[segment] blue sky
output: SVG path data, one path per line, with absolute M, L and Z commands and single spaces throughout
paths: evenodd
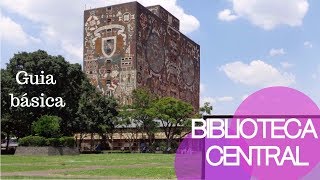
M 199 1 L 181 0 L 141 0 L 142 5 L 149 5 L 160 4 L 181 20 L 181 30 L 201 46 L 201 96 L 202 102 L 209 101 L 213 104 L 215 114 L 233 113 L 244 98 L 254 92 L 264 87 L 279 85 L 292 87 L 301 91 L 310 96 L 316 103 L 320 105 L 320 53 L 320 24 L 318 23 L 320 15 L 320 2 L 315 0 L 259 0 L 255 1 L 247 0 L 203 0 Z M 124 2 L 128 0 L 118 0 L 101 1 L 95 0 L 85 1 L 39 0 L 28 0 L 24 1 L 8 0 L 2 0 L 0 4 L 1 10 L 1 68 L 17 51 L 31 51 L 39 49 L 45 50 L 52 54 L 61 54 L 71 62 L 82 63 L 82 13 L 85 8 L 104 6 Z

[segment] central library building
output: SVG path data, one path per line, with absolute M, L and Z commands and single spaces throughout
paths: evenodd
M 176 17 L 159 5 L 153 6 L 145 7 L 137 2 L 132 2 L 87 10 L 84 11 L 84 36 L 83 43 L 84 71 L 92 84 L 101 92 L 105 95 L 112 95 L 117 99 L 121 105 L 132 103 L 131 94 L 133 90 L 141 87 L 149 89 L 151 93 L 161 97 L 169 96 L 182 100 L 191 104 L 197 113 L 199 108 L 200 74 L 200 46 L 179 31 L 180 21 Z M 117 127 L 111 138 L 113 149 L 126 149 L 130 147 L 135 150 L 140 150 L 145 144 L 145 139 L 148 139 L 147 135 L 141 133 L 137 135 L 134 142 L 128 142 L 128 137 L 134 129 L 135 125 L 130 128 Z M 162 126 L 160 122 L 160 131 L 155 134 L 156 141 L 163 141 L 165 138 L 164 132 L 160 132 Z M 84 140 L 84 144 L 88 144 L 93 137 L 97 141 L 102 138 L 97 135 L 87 135 Z M 181 131 L 181 136 L 175 137 L 179 142 L 185 133 Z

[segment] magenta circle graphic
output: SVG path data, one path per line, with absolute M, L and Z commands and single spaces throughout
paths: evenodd
M 178 149 L 176 157 L 175 166 L 176 174 L 178 179 L 236 179 L 240 180 L 261 179 L 289 179 L 300 179 L 306 176 L 319 163 L 320 157 L 320 144 L 318 139 L 320 127 L 320 123 L 319 119 L 320 111 L 317 105 L 307 96 L 301 92 L 291 88 L 283 87 L 272 87 L 263 89 L 252 94 L 242 102 L 236 111 L 233 118 L 229 122 L 229 130 L 230 134 L 236 134 L 239 130 L 240 123 L 243 126 L 242 130 L 244 134 L 249 135 L 254 133 L 257 128 L 257 133 L 252 139 L 243 137 L 232 139 L 223 138 L 215 139 L 193 139 L 190 135 L 184 139 Z M 213 144 L 221 147 L 232 146 L 237 146 L 241 148 L 245 154 L 249 154 L 249 147 L 265 147 L 260 149 L 260 153 L 253 153 L 258 150 L 252 151 L 252 165 L 248 165 L 244 159 L 240 157 L 240 162 L 239 166 L 211 166 L 206 160 L 206 152 Z M 209 153 L 209 157 L 215 162 L 222 156 L 220 152 L 216 150 Z M 270 159 L 270 154 L 274 155 Z M 253 124 L 257 124 L 256 128 Z

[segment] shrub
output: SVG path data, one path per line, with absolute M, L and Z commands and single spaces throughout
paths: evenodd
M 74 147 L 75 143 L 75 141 L 74 137 L 61 137 L 60 140 L 61 145 L 67 147 Z
M 33 132 L 40 136 L 47 137 L 45 138 L 59 137 L 60 133 L 60 126 L 59 124 L 61 120 L 61 118 L 56 116 L 50 116 L 46 115 L 41 117 L 35 122 L 33 122 L 32 127 Z
M 20 139 L 19 140 L 19 145 L 22 146 L 50 146 L 57 147 L 61 146 L 68 147 L 74 147 L 75 143 L 75 141 L 74 137 L 70 137 L 52 138 L 47 138 L 39 136 L 27 136 Z
M 47 144 L 48 146 L 52 146 L 57 147 L 61 145 L 60 139 L 58 138 L 48 138 L 47 140 Z
M 151 145 L 151 149 L 153 152 L 156 151 L 166 151 L 166 142 L 164 141 L 159 141 L 161 142 L 156 142 Z
M 176 151 L 179 147 L 179 143 L 176 141 L 172 141 L 171 145 L 172 151 L 172 152 L 176 152 Z
M 28 136 L 24 137 L 20 139 L 19 140 L 19 145 L 24 146 L 45 146 L 47 143 L 46 138 L 39 136 Z
M 159 144 L 159 146 L 160 150 L 165 152 L 167 149 L 167 145 L 165 141 L 161 141 Z

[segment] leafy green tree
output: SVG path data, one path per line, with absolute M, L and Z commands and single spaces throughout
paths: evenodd
M 98 115 L 95 119 L 94 124 L 96 125 L 93 129 L 102 137 L 101 140 L 101 147 L 102 149 L 106 149 L 107 145 L 106 146 L 107 137 L 107 133 L 113 131 L 117 123 L 117 118 L 118 112 L 117 108 L 118 104 L 116 100 L 112 97 L 108 97 L 100 95 L 97 98 L 96 105 L 97 109 L 97 115 Z
M 13 121 L 10 120 L 10 116 L 6 115 L 7 116 L 2 115 L 1 122 L 1 140 L 5 139 L 6 141 L 6 151 L 10 150 L 9 149 L 9 145 L 10 137 L 12 135 L 15 128 L 14 127 Z
M 90 103 L 92 98 L 97 94 L 95 87 L 89 82 L 90 81 L 84 80 L 81 86 L 81 88 L 83 92 L 81 95 L 79 102 L 78 111 L 77 109 L 76 117 L 72 123 L 73 123 L 73 129 L 75 130 L 74 132 L 79 134 L 78 148 L 81 150 L 81 146 L 84 139 L 87 133 L 90 133 L 90 128 L 93 123 L 91 117 L 95 116 L 94 115 L 93 112 L 88 111 L 88 108 L 93 108 Z
M 151 108 L 152 104 L 157 98 L 157 97 L 151 94 L 148 90 L 141 88 L 137 89 L 135 89 L 132 94 L 132 96 L 133 102 L 131 106 L 132 110 L 132 118 L 133 118 L 139 121 L 141 131 L 147 134 L 149 140 L 150 146 L 154 141 L 155 136 L 154 135 L 157 130 L 159 125 L 149 113 L 148 115 L 148 110 Z
M 2 131 L 5 135 L 6 141 L 7 142 L 6 146 L 6 150 L 10 149 L 9 148 L 9 141 L 11 136 L 23 137 L 25 133 L 25 132 L 29 132 L 29 127 L 25 118 L 22 118 L 28 114 L 25 112 L 21 112 L 22 108 L 16 108 L 14 109 L 10 108 L 10 100 L 9 93 L 15 92 L 15 89 L 18 89 L 17 82 L 16 84 L 14 77 L 13 79 L 9 71 L 5 69 L 1 69 L 1 123 L 1 133 Z
M 161 122 L 161 126 L 165 134 L 166 138 L 167 148 L 171 148 L 171 145 L 173 141 L 175 135 L 179 135 L 179 133 L 181 133 L 180 127 L 184 127 L 187 123 L 188 124 L 193 113 L 193 109 L 192 105 L 181 100 L 176 99 L 171 97 L 165 97 L 157 100 L 153 103 L 151 108 L 148 110 L 148 114 L 160 120 Z
M 45 115 L 41 117 L 36 121 L 32 123 L 32 129 L 34 133 L 40 136 L 48 138 L 59 137 L 60 135 L 60 124 L 61 118 L 56 116 L 51 116 Z
M 65 135 L 72 135 L 76 130 L 73 121 L 75 120 L 80 98 L 83 92 L 82 85 L 83 82 L 87 81 L 86 77 L 81 68 L 81 64 L 71 64 L 65 60 L 62 56 L 54 56 L 48 55 L 46 51 L 39 50 L 31 53 L 23 52 L 15 54 L 10 60 L 5 69 L 1 69 L 1 111 L 2 109 L 1 120 L 4 116 L 9 123 L 4 123 L 1 127 L 7 129 L 6 131 L 11 131 L 14 136 L 23 137 L 31 134 L 31 126 L 34 121 L 44 115 L 52 115 L 61 117 L 61 132 Z M 9 93 L 12 93 L 16 97 L 20 97 L 26 92 L 29 100 L 33 97 L 39 97 L 41 93 L 44 93 L 46 97 L 61 97 L 67 105 L 64 107 L 22 107 L 11 107 Z M 51 74 L 56 81 L 56 85 L 33 85 L 29 83 L 20 85 L 15 81 L 16 74 L 20 71 L 25 71 L 29 74 L 37 75 L 41 75 L 43 70 L 45 75 Z
M 210 104 L 210 102 L 205 102 L 203 106 L 201 107 L 200 108 L 200 113 L 201 115 L 205 114 L 210 115 L 213 108 Z
M 139 133 L 148 135 L 149 144 L 152 145 L 154 142 L 155 137 L 155 133 L 158 129 L 159 123 L 154 121 L 154 117 L 149 114 L 148 115 L 148 111 L 151 107 L 152 103 L 156 100 L 156 96 L 153 96 L 147 89 L 141 88 L 137 88 L 132 93 L 132 104 L 121 107 L 120 116 L 120 122 L 119 126 L 126 129 L 127 133 L 125 135 L 127 136 L 126 139 L 130 146 L 137 138 Z M 128 148 L 131 150 L 131 147 Z M 142 137 L 145 138 L 145 136 Z
M 92 140 L 91 143 L 93 149 L 93 137 L 94 133 L 98 133 L 102 137 L 101 142 L 102 149 L 106 149 L 106 134 L 111 131 L 115 128 L 115 124 L 117 120 L 116 116 L 118 115 L 117 104 L 116 100 L 112 97 L 107 97 L 102 95 L 98 93 L 91 94 L 86 94 L 82 96 L 80 102 L 77 114 L 78 115 L 78 119 L 81 123 L 82 128 L 80 133 L 91 133 Z M 78 147 L 81 148 L 81 143 Z
M 25 118 L 23 118 L 26 114 L 23 108 L 18 107 L 16 108 L 12 108 L 10 104 L 10 98 L 9 93 L 13 93 L 15 97 L 16 96 L 21 96 L 19 95 L 24 92 L 19 92 L 19 86 L 17 82 L 15 80 L 15 74 L 13 74 L 12 69 L 8 69 L 8 63 L 6 69 L 1 69 L 1 107 L 2 111 L 1 118 L 1 126 L 2 130 L 9 131 L 10 129 L 13 130 L 17 130 L 20 128 L 15 126 L 15 125 L 19 124 L 18 121 L 22 122 L 23 125 L 28 128 L 26 129 L 20 129 L 22 135 L 20 136 L 19 135 L 18 133 L 13 135 L 19 136 L 18 137 L 22 137 L 28 134 L 31 134 L 31 123 Z M 17 64 L 17 68 L 22 68 L 18 66 Z
M 128 106 L 126 105 L 122 107 L 119 113 L 118 127 L 123 134 L 126 141 L 129 145 L 129 151 L 132 151 L 132 147 L 135 141 L 136 142 L 137 141 L 139 133 L 142 133 L 142 125 L 140 120 L 135 118 L 134 119 L 135 110 L 130 108 L 132 106 Z

